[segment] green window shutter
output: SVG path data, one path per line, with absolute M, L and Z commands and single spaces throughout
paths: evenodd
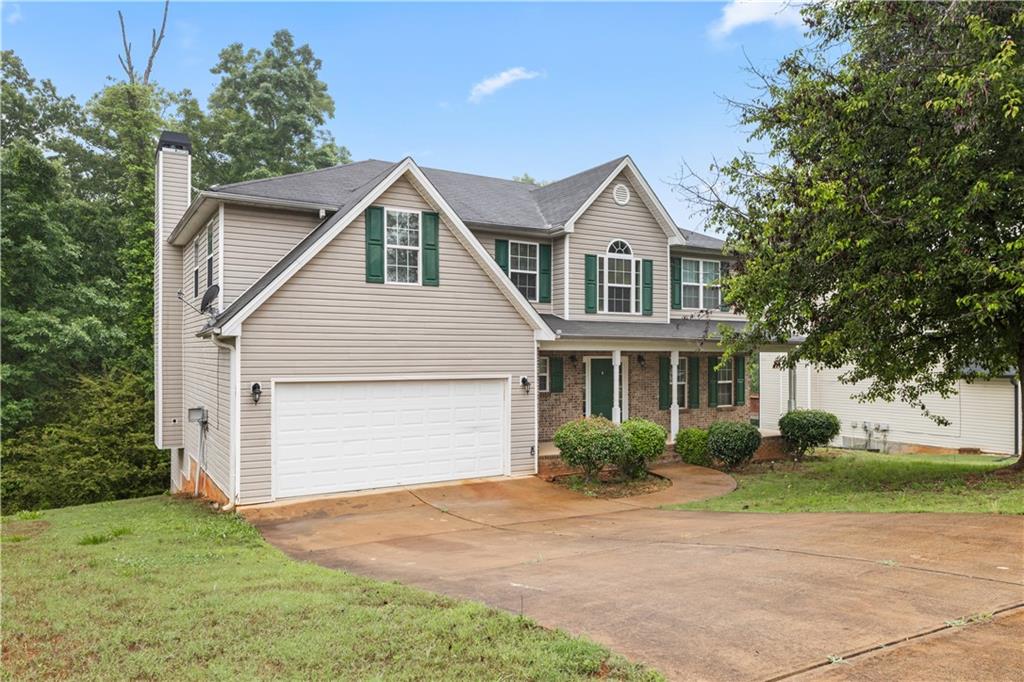
M 499 240 L 495 240 L 495 260 L 504 273 L 507 275 L 509 271 L 509 241 L 507 240 L 497 239 Z
M 564 388 L 563 358 L 559 357 L 549 357 L 549 391 L 553 393 L 559 393 L 563 392 Z
M 708 356 L 708 369 L 707 373 L 708 381 L 708 386 L 707 390 L 709 407 L 717 407 L 718 402 L 717 397 L 717 372 L 715 368 L 720 358 L 714 356 Z
M 437 213 L 431 212 L 424 212 L 422 216 L 422 240 L 423 262 L 422 285 L 427 286 L 439 286 L 439 217 Z
M 725 287 L 720 284 L 720 311 L 724 311 L 727 312 L 731 310 L 731 306 L 725 302 Z M 720 265 L 720 281 L 724 281 L 728 276 L 730 263 L 722 261 Z
M 745 404 L 745 360 L 744 356 L 735 356 L 734 361 L 734 405 L 739 406 Z
M 671 257 L 671 309 L 682 309 L 681 292 L 681 257 Z
M 365 210 L 365 269 L 366 281 L 372 283 L 384 283 L 384 211 L 382 207 L 371 206 Z
M 585 313 L 597 313 L 597 256 L 592 254 L 587 254 L 585 257 L 585 269 L 584 273 L 585 293 Z
M 666 356 L 659 356 L 659 409 L 670 409 L 672 400 L 671 397 L 672 388 L 671 365 L 671 359 Z
M 539 267 L 538 300 L 541 303 L 550 303 L 551 299 L 551 244 L 539 244 Z
M 642 260 L 642 314 L 646 316 L 653 316 L 653 260 Z
M 688 408 L 698 408 L 700 405 L 700 393 L 699 389 L 700 375 L 700 356 L 692 356 L 687 358 L 688 364 L 687 378 L 688 384 L 688 399 L 687 404 Z

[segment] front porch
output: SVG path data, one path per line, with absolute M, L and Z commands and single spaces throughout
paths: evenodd
M 602 415 L 617 423 L 630 418 L 644 418 L 664 426 L 672 443 L 679 429 L 694 426 L 705 428 L 717 421 L 748 421 L 751 415 L 746 388 L 749 384 L 747 364 L 742 356 L 735 358 L 728 368 L 718 371 L 714 369 L 719 360 L 718 354 L 691 350 L 637 350 L 620 349 L 609 351 L 540 351 L 541 370 L 548 369 L 538 397 L 538 435 L 541 457 L 558 453 L 551 441 L 560 425 L 583 416 Z

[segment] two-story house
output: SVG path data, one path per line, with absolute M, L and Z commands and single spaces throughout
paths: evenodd
M 749 417 L 744 357 L 718 369 L 718 324 L 741 325 L 743 320 L 723 307 L 718 281 L 723 269 L 722 241 L 678 228 L 628 155 L 544 186 L 417 166 L 410 157 L 396 163 L 370 160 L 309 172 L 209 188 L 192 195 L 189 140 L 180 134 L 163 133 L 158 146 L 155 262 L 156 445 L 171 452 L 173 489 L 198 485 L 207 495 L 234 504 L 448 480 L 533 474 L 558 425 L 583 415 L 603 415 L 617 422 L 632 417 L 652 418 L 674 434 L 681 427 Z

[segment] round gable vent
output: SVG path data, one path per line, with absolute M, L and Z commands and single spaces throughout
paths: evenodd
M 618 183 L 613 188 L 613 198 L 616 204 L 623 206 L 627 205 L 630 199 L 630 190 L 624 183 Z

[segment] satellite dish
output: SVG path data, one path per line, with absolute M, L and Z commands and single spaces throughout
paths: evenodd
M 218 299 L 220 289 L 218 285 L 214 284 L 206 290 L 202 298 L 200 309 L 200 313 L 207 313 L 213 304 Z

